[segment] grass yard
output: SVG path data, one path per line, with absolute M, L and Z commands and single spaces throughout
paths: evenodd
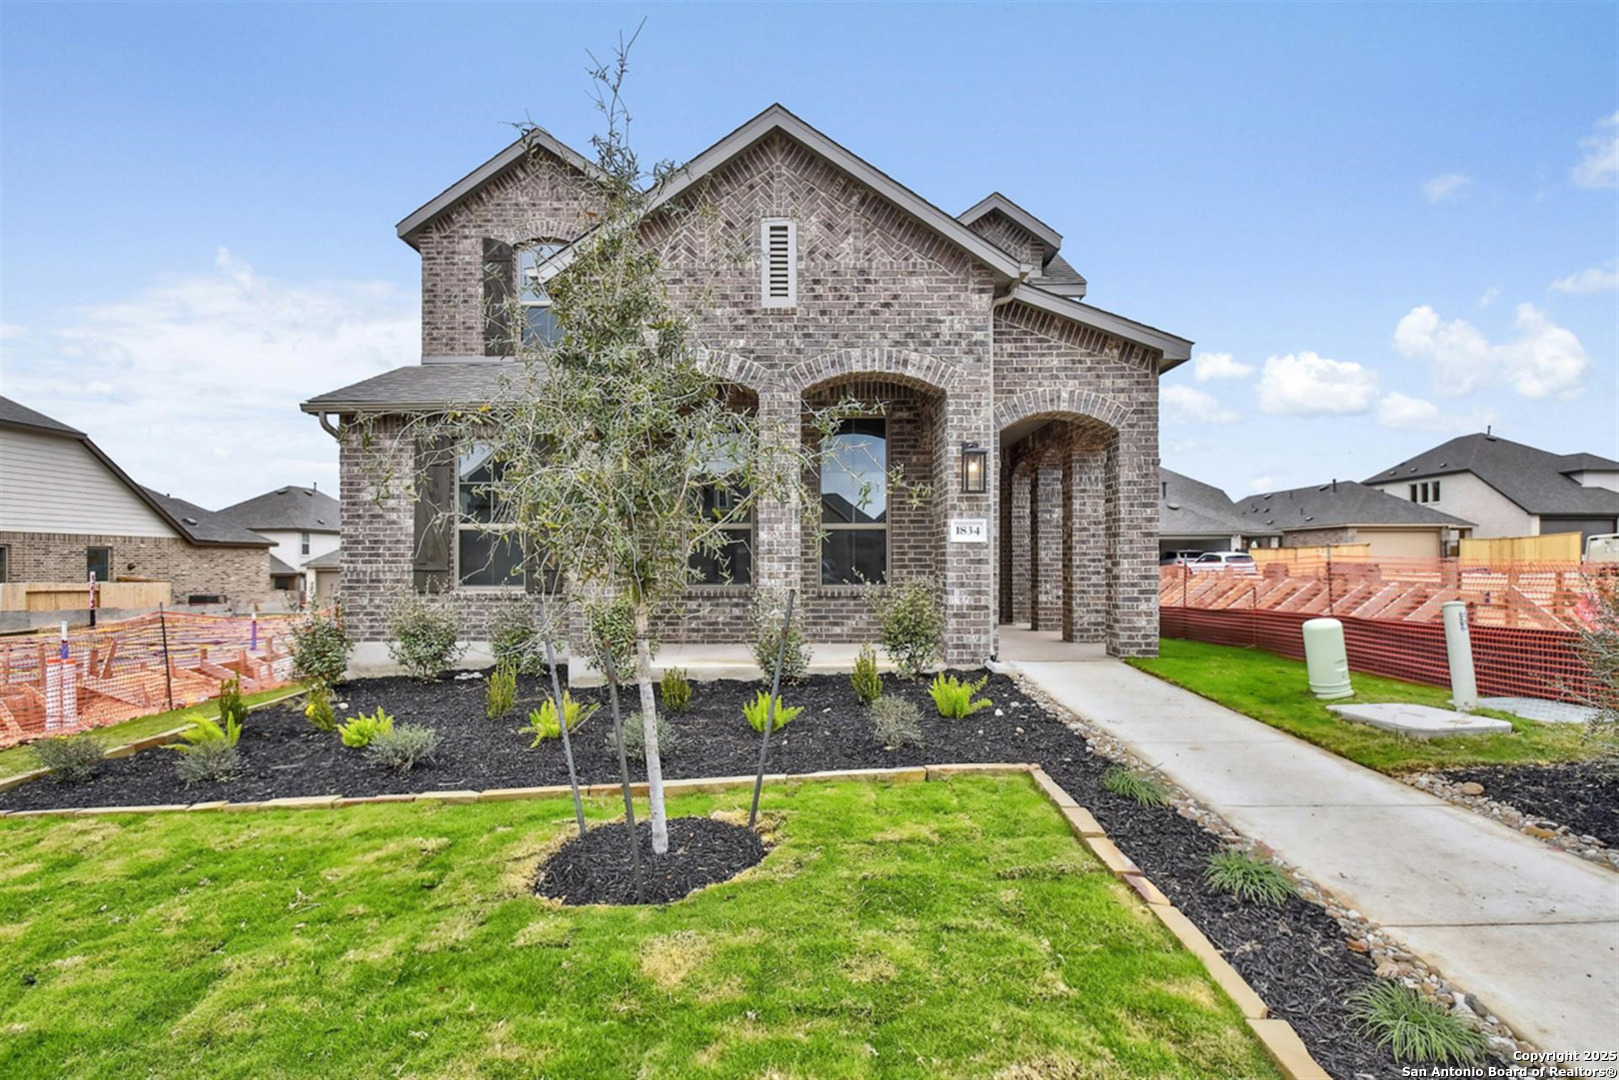
M 110 748 L 181 726 L 196 715 L 218 718 L 218 701 L 211 701 L 133 719 L 93 730 L 93 734 Z M 0 750 L 0 780 L 38 768 L 38 762 L 30 749 L 26 745 Z M 250 706 L 300 691 L 302 686 L 289 686 L 244 696 L 244 701 Z
M 849 782 L 766 789 L 764 806 L 777 846 L 758 868 L 665 908 L 558 908 L 531 895 L 536 863 L 569 833 L 568 800 L 440 806 L 395 803 L 337 810 L 0 820 L 0 1075 L 23 1077 L 623 1077 L 1275 1077 L 1262 1049 L 1198 962 L 1078 844 L 1026 776 L 890 785 Z M 745 808 L 747 791 L 671 799 L 672 815 Z M 613 808 L 598 800 L 589 809 L 600 820 Z
M 1479 765 L 1562 762 L 1586 758 L 1594 753 L 1580 725 L 1543 724 L 1484 709 L 1479 713 L 1512 722 L 1512 734 L 1457 737 L 1420 741 L 1339 718 L 1309 692 L 1305 663 L 1260 650 L 1165 638 L 1160 641 L 1160 657 L 1128 661 L 1137 668 L 1366 766 L 1388 774 Z M 1356 696 L 1329 703 L 1372 702 L 1408 702 L 1449 708 L 1450 690 L 1355 672 L 1351 674 Z

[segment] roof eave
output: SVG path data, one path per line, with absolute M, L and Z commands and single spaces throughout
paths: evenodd
M 1192 341 L 1102 309 L 1057 295 L 1035 286 L 1021 284 L 1012 289 L 1013 298 L 1028 305 L 1095 328 L 1140 345 L 1160 351 L 1164 357 L 1158 368 L 1160 375 L 1191 358 Z

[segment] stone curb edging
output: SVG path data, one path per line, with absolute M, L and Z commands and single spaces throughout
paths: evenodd
M 1119 881 L 1134 892 L 1158 920 L 1202 964 L 1225 995 L 1233 1001 L 1279 1071 L 1289 1080 L 1330 1080 L 1288 1022 L 1270 1016 L 1268 1006 L 1209 939 L 1107 837 L 1100 824 L 1038 765 L 1021 763 L 954 763 L 910 767 L 834 770 L 797 774 L 765 774 L 764 782 L 777 786 L 829 781 L 912 782 L 945 781 L 959 775 L 1027 775 L 1068 824 L 1076 839 Z M 571 794 L 568 784 L 478 791 L 455 790 L 356 797 L 323 796 L 278 798 L 256 802 L 211 801 L 203 803 L 17 811 L 4 817 L 117 815 L 220 811 L 241 813 L 274 810 L 332 809 L 361 805 L 418 802 L 452 805 L 486 802 L 539 800 Z M 717 793 L 754 784 L 754 776 L 666 780 L 665 793 Z M 621 784 L 594 784 L 581 787 L 581 796 L 609 797 L 621 794 Z M 646 783 L 630 784 L 632 796 L 646 796 Z

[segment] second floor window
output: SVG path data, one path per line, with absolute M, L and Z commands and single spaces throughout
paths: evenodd
M 300 532 L 300 540 L 301 556 L 307 556 L 310 554 L 310 534 L 307 532 Z
M 552 240 L 537 240 L 519 247 L 515 254 L 516 286 L 523 317 L 521 328 L 524 345 L 532 347 L 553 344 L 561 335 L 548 293 L 539 277 L 539 268 L 564 247 L 563 242 Z

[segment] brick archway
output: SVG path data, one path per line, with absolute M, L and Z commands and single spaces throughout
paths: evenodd
M 931 355 L 912 351 L 881 347 L 839 350 L 816 355 L 784 371 L 782 382 L 784 389 L 800 394 L 816 386 L 833 380 L 864 376 L 891 380 L 937 393 L 951 394 L 959 390 L 961 379 L 957 367 Z
M 1129 415 L 1129 409 L 1118 401 L 1093 391 L 1043 388 L 1020 392 L 997 403 L 995 410 L 995 428 L 1002 432 L 1017 424 L 1044 416 L 1094 421 L 1116 431 L 1123 426 Z
M 738 353 L 704 349 L 698 356 L 698 364 L 708 374 L 751 391 L 757 395 L 772 388 L 774 380 L 762 365 Z

